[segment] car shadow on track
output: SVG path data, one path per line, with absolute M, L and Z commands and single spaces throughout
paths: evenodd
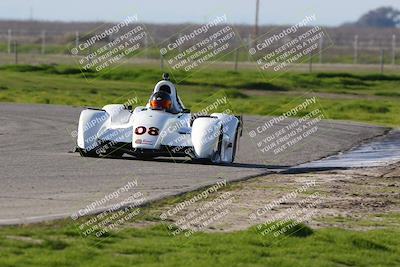
M 263 164 L 243 163 L 221 164 L 217 164 L 209 162 L 193 161 L 191 159 L 179 158 L 158 157 L 158 158 L 145 159 L 137 158 L 133 156 L 114 157 L 110 155 L 99 158 L 106 159 L 137 161 L 157 162 L 168 163 L 187 164 L 192 165 L 204 165 L 220 167 L 240 168 L 273 170 L 278 173 L 285 174 L 300 174 L 316 172 L 338 170 L 345 170 L 350 168 L 344 167 L 300 167 L 284 165 L 271 165 Z
M 157 162 L 170 163 L 187 164 L 194 165 L 203 165 L 227 167 L 236 168 L 259 169 L 278 170 L 284 170 L 292 166 L 280 165 L 268 165 L 264 164 L 242 163 L 222 164 L 218 164 L 207 162 L 201 162 L 193 161 L 189 159 L 179 158 L 173 158 L 161 157 L 149 159 L 142 159 L 131 156 L 116 157 L 108 156 L 106 157 L 102 157 L 100 158 L 122 160 L 139 161 Z
M 284 165 L 271 165 L 263 164 L 243 163 L 221 164 L 216 164 L 208 162 L 200 162 L 179 158 L 165 158 L 159 157 L 161 158 L 145 159 L 140 159 L 133 157 L 123 157 L 121 158 L 114 158 L 112 159 L 129 160 L 134 160 L 154 162 L 175 163 L 181 164 L 200 165 L 219 166 L 226 167 L 239 168 L 258 169 L 275 170 L 282 174 L 302 174 L 307 173 L 327 171 L 340 170 L 346 170 L 350 168 L 345 167 L 300 167 Z

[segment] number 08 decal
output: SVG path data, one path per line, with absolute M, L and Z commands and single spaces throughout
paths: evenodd
M 140 126 L 135 129 L 135 134 L 138 135 L 142 135 L 147 132 L 150 135 L 154 136 L 158 136 L 159 134 L 159 129 L 155 127 L 150 127 L 147 131 L 146 127 L 142 126 Z

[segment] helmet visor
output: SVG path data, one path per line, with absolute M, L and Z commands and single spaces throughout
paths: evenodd
M 170 109 L 172 105 L 172 101 L 170 100 L 152 100 L 150 103 L 150 107 L 153 109 L 164 109 L 168 110 Z

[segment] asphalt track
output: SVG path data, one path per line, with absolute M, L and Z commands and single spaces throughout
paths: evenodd
M 71 153 L 75 144 L 75 140 L 70 133 L 75 130 L 81 108 L 49 105 L 0 104 L 0 224 L 12 224 L 34 222 L 70 216 L 94 201 L 98 200 L 124 186 L 130 181 L 137 180 L 137 187 L 106 204 L 125 199 L 134 192 L 141 192 L 149 201 L 188 191 L 212 184 L 222 179 L 229 181 L 240 180 L 277 171 L 282 171 L 302 163 L 308 162 L 349 149 L 365 140 L 385 133 L 387 129 L 364 124 L 333 121 L 323 121 L 318 124 L 318 131 L 292 147 L 277 155 L 271 152 L 262 153 L 257 146 L 257 139 L 249 137 L 248 132 L 268 121 L 267 117 L 244 116 L 245 129 L 235 164 L 231 166 L 219 166 L 189 163 L 191 161 L 174 159 L 160 159 L 153 161 L 143 161 L 127 157 L 123 159 L 105 159 L 83 158 L 77 153 Z M 273 126 L 268 132 L 277 131 L 292 121 L 287 120 Z

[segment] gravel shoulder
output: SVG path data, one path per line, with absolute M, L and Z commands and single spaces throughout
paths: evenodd
M 304 223 L 314 228 L 335 227 L 357 230 L 368 230 L 389 227 L 400 227 L 399 219 L 400 215 L 400 162 L 391 165 L 372 168 L 358 168 L 342 170 L 331 170 L 327 171 L 294 173 L 287 174 L 281 173 L 273 174 L 233 184 L 204 201 L 200 201 L 186 207 L 175 216 L 171 216 L 169 224 L 178 224 L 182 218 L 188 218 L 189 214 L 196 213 L 199 217 L 205 212 L 198 212 L 209 204 L 227 194 L 232 201 L 228 203 L 219 211 L 226 214 L 205 227 L 201 223 L 186 223 L 193 229 L 200 228 L 209 232 L 220 232 L 244 230 L 252 226 L 292 219 L 292 220 Z M 162 213 L 179 205 L 161 206 L 155 213 Z M 223 204 L 220 200 L 213 208 Z

